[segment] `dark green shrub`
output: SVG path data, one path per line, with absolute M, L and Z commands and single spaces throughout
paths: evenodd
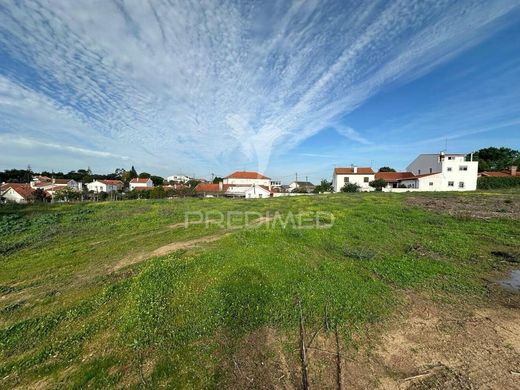
M 342 192 L 347 192 L 351 193 L 354 192 L 358 192 L 360 188 L 359 185 L 352 183 L 346 183 L 341 189 Z
M 503 176 L 505 177 L 482 177 L 478 178 L 477 185 L 477 189 L 494 189 L 509 188 L 520 187 L 520 177 L 509 176 L 511 177 Z

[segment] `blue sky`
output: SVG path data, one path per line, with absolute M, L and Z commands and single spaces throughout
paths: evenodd
M 199 176 L 224 175 L 236 170 L 258 170 L 283 181 L 291 180 L 295 173 L 314 181 L 331 175 L 332 167 L 353 164 L 377 168 L 386 164 L 402 170 L 418 153 L 439 152 L 447 142 L 449 152 L 467 152 L 490 145 L 520 148 L 520 1 L 374 1 L 366 2 L 326 1 L 150 1 L 5 1 L 0 6 L 0 169 L 30 166 L 35 170 L 66 171 L 90 166 L 96 172 L 112 172 L 115 168 L 135 165 L 136 169 L 162 175 L 181 173 Z

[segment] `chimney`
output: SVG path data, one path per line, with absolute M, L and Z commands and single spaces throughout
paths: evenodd
M 517 166 L 511 166 L 510 170 L 511 174 L 511 176 L 516 176 L 517 174 Z
M 219 181 L 218 184 L 219 191 L 223 191 L 223 181 Z
M 357 166 L 354 166 L 353 169 L 353 173 L 357 173 L 358 171 L 358 170 Z

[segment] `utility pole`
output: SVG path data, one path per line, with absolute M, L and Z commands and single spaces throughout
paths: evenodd
M 298 179 L 298 174 L 296 171 L 295 176 L 295 180 L 297 183 Z
M 305 176 L 305 181 L 308 182 L 308 176 Z

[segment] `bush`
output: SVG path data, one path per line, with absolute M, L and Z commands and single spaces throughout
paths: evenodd
M 346 183 L 341 189 L 342 192 L 358 192 L 360 188 L 360 186 L 356 184 L 352 183 Z
M 492 189 L 509 188 L 520 187 L 520 177 L 516 177 L 512 176 L 508 177 L 507 176 L 503 177 L 482 177 L 478 178 L 477 185 L 477 189 Z
M 383 188 L 387 186 L 387 182 L 383 179 L 378 179 L 371 181 L 369 184 L 369 186 L 373 188 L 377 191 L 382 191 L 382 187 Z

